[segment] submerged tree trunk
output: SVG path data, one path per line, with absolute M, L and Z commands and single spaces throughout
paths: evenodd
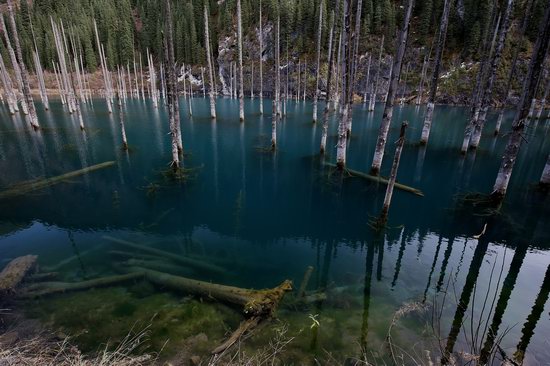
M 207 57 L 208 61 L 209 77 L 210 86 L 209 84 L 210 111 L 210 115 L 212 119 L 216 119 L 216 105 L 214 93 L 214 87 L 213 68 L 211 52 L 210 46 L 209 23 L 209 16 L 207 8 L 205 4 L 204 10 L 205 26 L 205 37 Z
M 172 156 L 171 167 L 175 170 L 179 169 L 178 138 L 178 128 L 179 120 L 176 120 L 176 115 L 175 104 L 178 103 L 177 98 L 177 84 L 173 43 L 173 22 L 171 4 L 171 0 L 165 0 L 165 20 L 166 24 L 165 37 L 165 56 L 168 67 L 168 109 L 171 140 L 171 146 Z
M 122 143 L 122 148 L 124 151 L 128 150 L 128 145 L 125 127 L 124 120 L 124 113 L 122 107 L 122 103 L 120 97 L 120 95 L 118 95 L 118 99 L 119 117 L 121 129 Z
M 427 144 L 429 138 L 433 117 L 433 113 L 435 106 L 438 82 L 441 65 L 442 56 L 444 49 L 447 31 L 448 19 L 451 5 L 449 0 L 445 0 L 443 12 L 441 19 L 435 56 L 430 88 L 430 92 L 428 100 L 420 143 L 423 144 Z
M 464 154 L 467 152 L 468 146 L 475 127 L 474 127 L 479 115 L 483 96 L 482 87 L 488 61 L 494 47 L 500 24 L 501 17 L 499 16 L 496 22 L 493 33 L 492 41 L 489 44 L 489 33 L 488 31 L 484 46 L 485 51 L 482 59 L 480 63 L 476 79 L 476 84 L 473 90 L 472 97 L 472 106 L 470 120 L 465 129 L 464 137 L 461 149 L 461 153 Z
M 397 52 L 390 75 L 391 75 L 389 88 L 383 116 L 379 131 L 375 152 L 371 169 L 371 173 L 375 175 L 379 174 L 383 159 L 386 142 L 393 112 L 393 104 L 398 81 L 400 76 L 402 62 L 406 47 L 410 22 L 414 0 L 409 0 L 403 23 L 403 26 L 399 36 L 398 43 Z
M 393 190 L 395 185 L 397 174 L 399 166 L 401 155 L 405 141 L 405 134 L 408 123 L 403 121 L 400 132 L 400 136 L 396 143 L 396 148 L 390 176 L 386 191 L 382 210 L 379 218 L 377 224 L 378 227 L 382 227 L 386 225 L 389 210 L 393 194 Z
M 371 62 L 372 55 L 369 53 L 368 63 L 367 70 L 366 78 L 365 89 L 363 100 L 363 104 L 367 104 L 369 92 L 369 88 L 370 84 L 369 82 L 370 78 L 370 74 Z
M 239 117 L 241 122 L 244 122 L 244 91 L 243 66 L 242 33 L 241 5 L 241 0 L 237 0 L 237 18 L 238 38 L 239 60 Z
M 337 158 L 336 164 L 337 168 L 341 170 L 345 168 L 346 162 L 347 136 L 347 116 L 348 110 L 347 105 L 348 100 L 347 85 L 351 80 L 351 69 L 348 67 L 350 63 L 347 57 L 343 57 L 341 61 L 342 79 L 343 107 L 343 112 L 340 116 L 338 127 Z M 342 43 L 344 54 L 347 54 L 350 47 L 350 29 L 351 17 L 350 0 L 344 0 L 342 25 L 343 24 L 341 33 L 342 37 Z
M 368 110 L 370 111 L 374 111 L 376 101 L 376 97 L 378 90 L 379 78 L 381 69 L 382 61 L 382 56 L 384 44 L 384 35 L 383 35 L 381 40 L 379 56 L 378 61 L 378 65 L 373 84 L 372 92 L 370 98 L 369 106 Z
M 260 46 L 259 53 L 259 65 L 260 87 L 259 91 L 260 105 L 260 115 L 264 115 L 263 102 L 263 38 L 262 15 L 262 0 L 260 0 L 259 5 L 259 48 Z
M 330 105 L 330 101 L 332 90 L 332 75 L 334 59 L 334 51 L 335 45 L 333 45 L 334 33 L 334 27 L 335 19 L 338 19 L 339 14 L 340 0 L 337 0 L 336 7 L 336 15 L 332 10 L 330 25 L 329 39 L 328 54 L 328 64 L 327 87 L 327 91 L 325 105 L 323 113 L 323 125 L 320 149 L 320 153 L 324 154 L 326 150 L 326 145 L 327 141 L 329 117 Z
M 508 0 L 507 6 L 505 10 L 503 19 L 499 31 L 497 44 L 491 59 L 489 74 L 484 86 L 482 90 L 483 96 L 478 118 L 474 124 L 474 128 L 469 146 L 469 147 L 474 149 L 478 147 L 481 138 L 481 134 L 485 123 L 488 110 L 492 102 L 492 94 L 494 85 L 497 75 L 497 70 L 504 47 L 509 26 L 512 8 L 513 0 Z
M 320 66 L 321 60 L 321 47 L 322 31 L 322 27 L 323 7 L 324 3 L 322 0 L 319 4 L 319 21 L 317 38 L 316 65 L 316 80 L 315 89 L 313 97 L 313 120 L 312 118 L 313 123 L 317 123 L 317 108 L 319 93 Z
M 502 199 L 505 196 L 510 178 L 520 149 L 523 137 L 523 133 L 531 101 L 535 92 L 535 88 L 542 71 L 543 64 L 550 40 L 550 4 L 547 4 L 543 20 L 540 26 L 536 43 L 531 59 L 528 75 L 525 82 L 523 90 L 522 97 L 512 128 L 510 135 L 493 189 L 492 196 L 498 199 Z
M 28 111 L 28 120 L 33 129 L 37 129 L 40 127 L 37 116 L 36 111 L 31 92 L 28 73 L 24 63 L 22 50 L 16 26 L 13 0 L 8 0 L 7 2 L 10 21 L 10 24 L 15 45 L 17 61 L 18 61 L 21 74 L 23 90 L 23 94 Z
M 517 63 L 520 49 L 519 44 L 515 44 L 513 48 L 514 49 L 514 53 L 510 70 L 506 85 L 503 93 L 501 110 L 498 117 L 497 122 L 494 133 L 495 137 L 499 134 L 504 114 L 504 110 L 508 102 L 510 95 L 509 96 L 512 83 L 516 75 Z M 523 21 L 519 36 L 521 42 L 524 38 L 530 16 L 533 0 L 529 0 L 525 8 L 526 12 L 525 12 Z
M 540 180 L 540 184 L 542 185 L 549 186 L 550 184 L 550 153 L 547 160 L 547 161 Z

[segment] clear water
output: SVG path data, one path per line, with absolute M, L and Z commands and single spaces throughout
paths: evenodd
M 161 177 L 170 159 L 166 109 L 154 109 L 149 101 L 129 100 L 125 107 L 129 154 L 121 150 L 118 112 L 110 116 L 102 99 L 84 108 L 86 131 L 82 134 L 74 117 L 69 115 L 59 102 L 53 102 L 49 113 L 39 108 L 42 131 L 32 133 L 19 116 L 11 117 L 5 107 L 0 108 L 0 189 L 37 177 L 49 177 L 114 159 L 117 166 L 94 172 L 42 190 L 0 201 L 0 266 L 15 257 L 30 253 L 38 255 L 41 268 L 59 271 L 59 280 L 68 282 L 118 273 L 121 258 L 108 252 L 123 249 L 104 239 L 105 234 L 182 255 L 198 256 L 227 270 L 223 275 L 181 268 L 187 277 L 250 288 L 270 288 L 289 278 L 298 286 L 308 265 L 315 267 L 308 290 L 329 289 L 326 302 L 307 307 L 280 307 L 279 320 L 247 342 L 252 349 L 266 345 L 272 330 L 284 323 L 287 336 L 296 338 L 286 347 L 285 358 L 298 362 L 315 357 L 328 362 L 360 357 L 365 346 L 369 357 L 387 357 L 384 341 L 395 312 L 406 303 L 424 301 L 440 310 L 406 314 L 391 331 L 395 342 L 403 349 L 422 355 L 422 348 L 437 351 L 436 341 L 425 328 L 433 314 L 441 312 L 438 336 L 448 338 L 453 320 L 465 323 L 456 340 L 455 351 L 469 350 L 471 324 L 481 324 L 481 334 L 492 324 L 500 333 L 507 332 L 499 346 L 511 357 L 518 348 L 526 349 L 525 362 L 532 365 L 549 359 L 550 326 L 548 292 L 541 288 L 550 260 L 550 208 L 548 196 L 535 188 L 550 149 L 549 123 L 534 122 L 529 126 L 506 200 L 497 217 L 479 216 L 480 211 L 460 204 L 460 197 L 473 192 L 490 192 L 507 138 L 492 136 L 496 115 L 491 115 L 479 150 L 464 157 L 459 154 L 468 108 L 438 106 L 428 148 L 417 147 L 424 109 L 412 106 L 396 107 L 382 174 L 388 175 L 401 120 L 411 122 L 397 180 L 423 190 L 425 198 L 395 190 L 386 232 L 377 236 L 367 224 L 380 211 L 386 188 L 357 178 L 339 178 L 320 162 L 318 151 L 322 126 L 311 124 L 312 104 L 289 102 L 287 116 L 278 126 L 278 150 L 274 155 L 263 150 L 270 145 L 271 115 L 259 116 L 258 100 L 245 100 L 246 123 L 238 121 L 238 100 L 218 99 L 218 121 L 210 121 L 208 99 L 194 98 L 192 119 L 187 116 L 187 104 L 181 99 L 185 168 L 198 168 L 186 183 L 172 183 Z M 133 282 L 125 286 L 66 294 L 22 302 L 27 314 L 71 336 L 86 350 L 94 350 L 107 341 L 122 337 L 137 322 L 152 317 L 152 350 L 159 350 L 168 339 L 165 355 L 184 345 L 205 357 L 241 319 L 238 309 L 188 299 L 182 294 Z M 349 144 L 348 168 L 369 171 L 383 106 L 379 105 L 373 114 L 360 105 L 354 108 L 353 131 Z M 336 119 L 331 122 L 326 160 L 335 162 Z M 208 335 L 199 346 L 190 342 L 199 332 Z M 509 128 L 513 112 L 508 112 L 503 132 Z M 487 223 L 487 230 L 480 240 L 474 238 Z M 460 312 L 459 299 L 466 303 L 466 311 Z M 270 111 L 271 101 L 265 100 L 265 110 Z M 312 316 L 321 323 L 314 327 Z

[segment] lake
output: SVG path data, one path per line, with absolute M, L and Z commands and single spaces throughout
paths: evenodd
M 118 110 L 110 115 L 102 98 L 82 107 L 86 129 L 82 132 L 75 117 L 68 114 L 57 100 L 47 112 L 37 104 L 42 129 L 34 133 L 19 115 L 12 117 L 5 106 L 0 107 L 0 192 L 19 182 L 54 176 L 110 160 L 116 165 L 69 179 L 64 182 L 0 201 L 0 268 L 15 257 L 35 253 L 42 271 L 58 273 L 55 281 L 72 282 L 119 274 L 127 268 L 153 262 L 177 275 L 210 282 L 255 289 L 272 288 L 289 278 L 297 291 L 309 265 L 313 267 L 306 293 L 322 295 L 322 300 L 311 303 L 297 302 L 293 295 L 286 295 L 275 317 L 241 344 L 248 356 L 275 343 L 284 346 L 280 357 L 288 363 L 349 363 L 356 359 L 389 360 L 391 352 L 404 355 L 406 365 L 425 357 L 428 349 L 435 360 L 448 343 L 455 352 L 486 349 L 500 350 L 528 365 L 543 364 L 550 358 L 550 305 L 547 300 L 550 287 L 550 198 L 536 187 L 550 149 L 549 121 L 531 121 L 505 200 L 497 215 L 489 215 L 468 198 L 492 191 L 514 112 L 509 110 L 499 138 L 492 135 L 497 115 L 491 113 L 479 149 L 462 157 L 460 150 L 469 108 L 437 105 L 428 148 L 418 146 L 425 106 L 396 106 L 381 175 L 388 177 L 401 121 L 410 122 L 397 181 L 424 191 L 424 197 L 395 189 L 387 229 L 377 233 L 368 224 L 381 212 L 386 186 L 333 171 L 322 160 L 335 163 L 336 119 L 331 118 L 326 157 L 319 157 L 321 122 L 313 125 L 311 102 L 288 102 L 288 115 L 278 124 L 278 147 L 275 153 L 269 151 L 271 131 L 271 100 L 264 100 L 266 115 L 259 116 L 259 99 L 245 100 L 245 123 L 239 123 L 238 99 L 217 99 L 217 121 L 209 119 L 209 100 L 193 98 L 193 117 L 189 117 L 185 100 L 180 99 L 186 180 L 177 182 L 166 177 L 170 155 L 167 112 L 163 106 L 156 110 L 150 101 L 129 99 L 124 107 L 130 151 L 122 151 Z M 138 280 L 112 286 L 18 301 L 23 313 L 62 335 L 68 335 L 86 353 L 117 342 L 130 332 L 148 329 L 147 352 L 160 352 L 160 359 L 200 357 L 207 361 L 211 352 L 244 320 L 240 309 Z M 383 109 L 379 103 L 374 113 L 362 105 L 355 105 L 347 164 L 350 169 L 369 172 Z M 216 266 L 216 271 L 147 258 L 147 251 L 122 246 L 105 237 L 115 238 Z M 389 331 L 393 346 L 386 345 Z

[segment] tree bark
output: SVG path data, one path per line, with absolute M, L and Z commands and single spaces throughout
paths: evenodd
M 338 128 L 337 157 L 336 165 L 338 169 L 343 170 L 346 164 L 347 134 L 347 116 L 348 110 L 347 106 L 348 102 L 347 84 L 351 81 L 351 71 L 349 68 L 349 60 L 344 56 L 341 61 L 342 79 L 343 107 L 343 112 L 340 116 Z M 343 26 L 341 31 L 342 37 L 342 46 L 344 54 L 347 54 L 350 47 L 350 29 L 351 17 L 350 0 L 344 0 L 343 12 L 342 16 L 343 16 L 342 22 Z
M 102 70 L 103 80 L 104 78 L 105 95 L 107 106 L 109 113 L 112 113 L 112 108 L 111 101 L 108 94 L 108 78 L 106 66 L 102 51 L 102 46 L 100 42 L 99 37 L 96 20 L 94 18 L 94 28 L 98 50 L 99 51 L 100 65 Z
M 482 97 L 482 88 L 484 76 L 486 69 L 488 60 L 494 47 L 500 23 L 501 17 L 499 16 L 496 22 L 491 43 L 488 43 L 489 37 L 488 35 L 483 47 L 485 50 L 482 60 L 480 63 L 475 87 L 474 87 L 472 95 L 472 108 L 470 120 L 465 129 L 464 137 L 461 149 L 461 153 L 464 154 L 467 152 L 468 146 L 475 127 L 474 127 L 479 115 Z
M 378 65 L 373 84 L 372 92 L 370 98 L 369 106 L 368 110 L 370 111 L 374 111 L 376 101 L 376 97 L 378 90 L 379 79 L 382 63 L 382 56 L 384 44 L 384 35 L 383 35 L 381 40 L 379 56 L 378 63 Z
M 405 134 L 408 123 L 403 121 L 400 132 L 400 136 L 396 143 L 396 148 L 393 162 L 390 176 L 385 195 L 383 206 L 377 225 L 380 226 L 385 226 L 387 219 L 390 206 L 393 194 L 393 190 L 395 185 L 398 169 L 403 148 L 405 141 Z
M 546 105 L 546 101 L 549 93 L 550 91 L 550 78 L 548 78 L 544 93 L 542 98 L 541 101 L 540 107 L 537 113 L 536 118 L 537 119 L 541 119 L 542 115 Z
M 397 81 L 399 80 L 403 58 L 407 42 L 410 22 L 414 0 L 409 0 L 405 15 L 402 29 L 399 36 L 398 42 L 397 53 L 392 68 L 388 93 L 383 116 L 379 131 L 375 152 L 371 169 L 371 173 L 374 175 L 378 175 L 382 164 L 387 137 L 393 113 L 393 104 L 397 86 Z
M 322 25 L 323 7 L 324 3 L 322 0 L 319 4 L 319 22 L 317 38 L 316 66 L 316 80 L 315 89 L 313 97 L 313 120 L 312 118 L 313 124 L 317 122 L 317 108 L 319 93 L 320 66 L 321 60 L 321 49 L 322 29 Z
M 334 27 L 335 19 L 338 19 L 339 16 L 340 0 L 337 0 L 336 5 L 336 16 L 334 11 L 332 11 L 329 36 L 328 61 L 327 90 L 326 99 L 325 105 L 323 113 L 323 125 L 320 149 L 320 153 L 324 154 L 326 150 L 327 136 L 328 136 L 329 118 L 330 104 L 332 89 L 332 75 L 334 59 L 334 51 L 335 45 L 333 45 L 334 33 Z
M 547 161 L 540 180 L 540 184 L 542 185 L 549 186 L 550 184 L 550 153 L 547 159 L 547 160 Z
M 432 75 L 432 79 L 425 117 L 421 136 L 420 143 L 425 145 L 428 141 L 431 129 L 433 118 L 433 113 L 435 106 L 438 82 L 441 66 L 442 56 L 444 49 L 447 31 L 448 21 L 451 5 L 449 0 L 445 0 L 440 25 Z
M 423 91 L 425 74 L 426 74 L 427 70 L 427 61 L 429 61 L 427 56 L 424 57 L 423 65 L 421 71 L 421 76 L 418 89 L 418 93 L 415 105 L 420 105 L 422 102 Z
M 264 115 L 263 102 L 263 43 L 262 10 L 262 0 L 260 0 L 259 5 L 259 44 L 260 48 L 259 53 L 259 63 L 260 85 L 259 96 L 260 100 L 260 115 Z
M 23 89 L 23 84 L 20 67 L 14 50 L 11 44 L 11 41 L 8 35 L 7 28 L 4 21 L 3 15 L 0 14 L 0 24 L 3 31 L 4 37 L 6 43 L 6 47 L 14 71 L 16 83 L 18 88 L 18 93 L 22 95 Z M 25 115 L 28 114 L 28 108 L 26 104 L 25 98 L 19 96 L 14 92 L 16 98 L 21 100 L 21 104 L 22 110 Z M 17 105 L 17 99 L 16 102 Z
M 507 34 L 509 27 L 512 8 L 513 0 L 508 0 L 507 6 L 504 13 L 504 17 L 499 30 L 498 41 L 491 60 L 488 77 L 482 90 L 483 96 L 478 119 L 474 123 L 474 129 L 469 146 L 469 147 L 474 149 L 478 147 L 480 141 L 483 128 L 485 123 L 488 110 L 492 102 L 492 94 L 494 85 L 497 75 L 497 70 L 504 47 Z
M 369 52 L 369 54 L 366 79 L 364 96 L 363 100 L 364 104 L 367 104 L 369 92 L 370 82 L 369 84 L 370 79 L 370 75 L 371 61 L 372 56 Z
M 240 121 L 244 123 L 244 92 L 243 61 L 242 38 L 242 30 L 241 7 L 241 0 L 237 0 L 237 13 L 238 37 L 239 59 L 239 113 Z
M 356 82 L 357 67 L 358 61 L 358 54 L 360 34 L 361 22 L 362 4 L 362 0 L 358 0 L 356 9 L 355 24 L 355 28 L 350 41 L 353 41 L 353 48 L 350 49 L 348 56 L 350 59 L 350 68 L 349 72 L 351 73 L 350 81 L 348 84 L 348 103 L 346 107 L 348 108 L 347 118 L 346 125 L 346 133 L 348 137 L 351 135 L 353 115 L 352 109 L 353 105 L 354 90 Z
M 214 87 L 213 68 L 211 51 L 210 46 L 209 23 L 209 16 L 206 4 L 204 8 L 205 28 L 205 36 L 207 56 L 208 61 L 209 75 L 210 89 L 209 87 L 210 109 L 210 117 L 215 120 L 216 117 L 216 103 L 214 93 Z
M 170 133 L 172 142 L 171 145 L 172 156 L 171 167 L 175 170 L 179 169 L 178 138 L 178 133 L 179 117 L 176 121 L 176 104 L 178 100 L 176 72 L 174 56 L 173 39 L 173 22 L 171 6 L 171 0 L 165 0 L 165 20 L 166 24 L 165 37 L 165 53 L 166 63 L 168 66 L 168 105 Z M 156 99 L 156 94 L 153 98 Z
M 23 94 L 29 114 L 28 115 L 28 121 L 33 129 L 37 129 L 40 127 L 36 111 L 31 92 L 28 73 L 23 58 L 22 49 L 19 38 L 15 18 L 13 0 L 7 0 L 8 9 L 11 27 L 15 45 L 17 59 L 21 73 L 23 90 Z
M 521 102 L 512 127 L 512 131 L 510 135 L 493 189 L 492 196 L 500 200 L 505 196 L 511 175 L 520 149 L 527 116 L 529 111 L 530 103 L 535 92 L 535 87 L 540 76 L 550 40 L 550 4 L 547 4 L 543 20 L 540 26 L 536 43 L 533 52 L 527 78 L 524 85 Z
M 279 9 L 277 10 L 276 33 L 275 55 L 276 61 L 275 59 L 276 74 L 275 93 L 276 109 L 277 115 L 280 116 L 281 114 L 281 108 L 280 91 L 281 87 L 280 66 L 280 18 Z

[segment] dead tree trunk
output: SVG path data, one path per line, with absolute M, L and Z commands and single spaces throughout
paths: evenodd
M 490 56 L 494 47 L 500 24 L 501 17 L 499 15 L 494 28 L 492 40 L 490 44 L 488 43 L 489 37 L 489 31 L 484 46 L 485 51 L 479 66 L 475 85 L 472 96 L 472 108 L 470 120 L 465 129 L 463 143 L 461 149 L 461 153 L 464 154 L 467 152 L 468 146 L 475 127 L 476 122 L 479 117 L 482 99 L 482 88 L 484 77 Z
M 0 14 L 0 24 L 3 32 L 7 50 L 14 72 L 15 76 L 16 84 L 18 88 L 18 93 L 16 93 L 17 99 L 21 101 L 22 112 L 26 115 L 28 114 L 28 108 L 24 97 L 21 96 L 23 91 L 23 84 L 20 67 L 14 50 L 11 44 L 11 41 L 5 24 L 3 15 Z
M 416 100 L 416 105 L 420 105 L 422 102 L 423 91 L 425 74 L 426 74 L 427 70 L 427 61 L 429 61 L 427 56 L 425 56 L 424 59 L 421 71 L 421 76 L 418 88 L 418 94 Z
M 315 89 L 313 97 L 313 117 L 312 122 L 315 123 L 317 122 L 317 108 L 319 93 L 320 66 L 321 60 L 321 49 L 322 29 L 322 25 L 323 7 L 324 3 L 322 0 L 319 4 L 319 21 L 317 39 L 316 67 L 316 80 Z
M 124 120 L 124 114 L 120 97 L 120 93 L 118 96 L 119 120 L 120 120 L 121 131 L 122 141 L 122 149 L 125 151 L 129 150 L 128 149 L 128 145 L 125 127 Z
M 251 59 L 250 72 L 251 79 L 250 84 L 250 99 L 254 99 L 254 61 L 252 60 Z
M 328 65 L 327 88 L 326 100 L 323 115 L 323 126 L 320 149 L 320 153 L 324 154 L 326 150 L 327 136 L 328 136 L 329 118 L 330 104 L 332 89 L 332 75 L 334 59 L 334 52 L 335 44 L 333 47 L 334 31 L 334 27 L 335 19 L 338 19 L 339 15 L 340 0 L 337 0 L 336 7 L 336 16 L 334 11 L 332 11 L 330 25 L 329 39 L 328 56 Z
M 519 108 L 512 126 L 512 130 L 504 154 L 499 171 L 493 189 L 492 196 L 500 200 L 505 196 L 510 178 L 520 149 L 531 100 L 533 99 L 537 82 L 541 74 L 544 61 L 548 48 L 550 40 L 550 4 L 547 4 L 543 20 L 540 26 L 537 39 L 531 59 L 528 75 L 525 82 Z
M 262 0 L 260 0 L 259 5 L 259 48 L 260 46 L 259 53 L 259 65 L 260 87 L 259 91 L 260 105 L 260 115 L 264 115 L 263 104 L 263 31 L 262 22 L 263 24 L 262 17 Z
M 547 159 L 547 161 L 540 180 L 540 184 L 546 186 L 550 186 L 550 153 Z
M 40 127 L 36 111 L 31 92 L 28 73 L 23 58 L 22 49 L 18 35 L 13 4 L 13 0 L 8 0 L 7 2 L 10 21 L 10 24 L 15 45 L 17 61 L 18 61 L 21 74 L 23 89 L 23 94 L 28 110 L 28 120 L 32 128 L 36 130 Z
M 409 0 L 403 23 L 402 29 L 399 36 L 396 56 L 394 60 L 391 73 L 389 89 L 384 112 L 379 131 L 375 152 L 371 169 L 371 173 L 374 175 L 378 175 L 382 164 L 387 137 L 393 113 L 393 104 L 397 86 L 397 81 L 399 80 L 403 58 L 407 42 L 410 21 L 414 0 Z
M 437 91 L 437 87 L 441 65 L 442 56 L 444 49 L 446 37 L 448 21 L 451 5 L 449 0 L 445 0 L 443 12 L 441 19 L 435 57 L 429 96 L 427 106 L 420 143 L 424 145 L 427 144 L 429 137 L 432 123 Z
M 14 92 L 12 83 L 3 60 L 2 56 L 0 54 L 0 75 L 2 82 L 4 90 L 6 100 L 11 115 L 14 115 L 17 110 L 18 112 L 17 102 L 17 98 L 15 92 Z
M 168 105 L 170 132 L 172 143 L 171 142 L 172 157 L 171 166 L 175 171 L 179 169 L 178 138 L 178 128 L 179 120 L 176 120 L 175 105 L 178 101 L 176 72 L 174 56 L 173 39 L 173 28 L 172 19 L 171 0 L 165 0 L 165 15 L 166 27 L 164 45 L 165 50 L 164 52 L 168 69 Z
M 378 90 L 379 83 L 379 79 L 382 63 L 382 56 L 384 44 L 384 36 L 382 36 L 380 47 L 379 57 L 378 61 L 378 65 L 373 84 L 372 92 L 370 98 L 369 106 L 368 110 L 370 111 L 374 111 L 376 101 L 376 97 Z
M 541 119 L 545 108 L 548 95 L 550 91 L 550 76 L 547 81 L 545 89 L 544 94 L 541 100 L 540 107 L 537 113 L 536 118 L 537 119 Z
M 346 124 L 346 133 L 348 137 L 351 135 L 352 123 L 353 117 L 353 113 L 352 109 L 353 103 L 354 89 L 356 81 L 357 68 L 358 60 L 358 53 L 360 34 L 361 19 L 362 7 L 362 0 L 358 0 L 357 4 L 355 20 L 356 22 L 354 31 L 350 40 L 350 42 L 353 41 L 353 47 L 349 51 L 348 57 L 350 58 L 350 69 L 349 71 L 351 74 L 350 82 L 348 84 L 348 104 L 344 108 L 348 108 L 348 112 L 346 116 L 347 119 Z
M 242 38 L 242 30 L 241 7 L 241 0 L 237 0 L 237 12 L 238 38 L 239 60 L 239 111 L 240 121 L 244 123 L 244 94 L 243 61 Z
M 276 71 L 275 69 L 276 75 L 275 91 L 276 111 L 278 116 L 282 115 L 281 114 L 280 95 L 281 82 L 280 73 L 280 19 L 279 8 L 277 11 L 276 35 L 275 54 L 276 61 L 275 63 Z
M 210 115 L 212 119 L 216 119 L 216 103 L 214 93 L 214 85 L 213 68 L 211 51 L 210 46 L 209 21 L 209 15 L 208 10 L 206 4 L 204 8 L 205 28 L 205 37 L 207 57 L 208 61 L 209 75 L 209 83 L 210 83 L 209 87 L 210 109 Z
M 483 128 L 485 123 L 488 110 L 492 102 L 492 94 L 494 85 L 497 75 L 497 70 L 504 47 L 505 42 L 510 22 L 513 0 L 508 0 L 499 32 L 496 47 L 492 56 L 489 71 L 488 69 L 489 74 L 482 90 L 483 97 L 481 103 L 478 119 L 474 124 L 474 128 L 469 146 L 469 147 L 474 149 L 478 147 L 480 141 Z
M 370 78 L 370 74 L 371 62 L 372 55 L 369 53 L 368 63 L 367 70 L 366 78 L 365 89 L 363 100 L 363 104 L 367 104 L 369 92 L 370 83 L 369 82 Z
M 343 57 L 341 66 L 342 74 L 343 112 L 340 116 L 338 128 L 337 156 L 337 160 L 336 164 L 338 169 L 343 170 L 346 164 L 347 134 L 347 123 L 346 125 L 348 109 L 347 106 L 348 99 L 347 86 L 351 79 L 351 71 L 349 67 L 349 61 L 347 57 Z M 350 31 L 351 17 L 350 0 L 344 0 L 342 26 L 342 45 L 344 54 L 347 54 L 350 47 Z
M 105 94 L 107 106 L 109 113 L 112 113 L 112 108 L 111 101 L 108 94 L 108 73 L 102 50 L 102 46 L 99 39 L 99 36 L 95 19 L 94 20 L 94 28 L 96 39 L 97 46 L 99 51 L 100 63 L 102 71 L 104 82 L 105 91 L 106 95 Z M 141 64 L 141 60 L 140 58 L 140 62 Z
M 376 226 L 380 228 L 386 225 L 389 210 L 393 194 L 393 190 L 395 185 L 396 180 L 401 156 L 403 148 L 405 141 L 405 134 L 408 123 L 403 121 L 400 132 L 400 136 L 396 143 L 396 148 L 392 167 L 388 185 L 386 191 L 382 210 Z
M 519 41 L 513 46 L 514 52 L 513 59 L 511 66 L 509 74 L 502 98 L 501 110 L 498 117 L 497 122 L 494 133 L 495 137 L 499 134 L 504 114 L 504 109 L 508 103 L 509 95 L 511 86 L 513 81 L 516 76 L 516 70 L 520 47 L 519 48 L 519 43 L 523 41 L 527 27 L 531 12 L 533 1 L 531 0 L 527 0 L 524 10 L 525 10 L 524 16 L 519 34 Z

